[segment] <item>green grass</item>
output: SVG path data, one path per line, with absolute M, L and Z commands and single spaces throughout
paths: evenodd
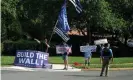
M 119 58 L 114 58 L 114 62 L 109 66 L 115 68 L 121 67 L 119 68 L 126 68 L 130 67 L 131 68 L 132 67 L 133 69 L 133 57 L 123 57 Z M 1 65 L 4 66 L 8 66 L 13 65 L 15 57 L 13 56 L 1 56 Z M 55 57 L 49 57 L 49 63 L 56 64 L 63 64 L 63 61 L 61 56 L 57 56 Z M 101 67 L 100 60 L 99 58 L 93 58 L 91 59 L 91 63 L 90 67 L 94 68 L 98 68 Z M 69 64 L 74 64 L 72 63 L 77 62 L 83 64 L 84 64 L 84 58 L 82 57 L 69 57 Z
M 133 68 L 133 63 L 129 64 L 127 63 L 123 63 L 125 64 L 110 64 L 110 68 Z M 89 64 L 91 65 L 87 67 L 89 68 L 101 68 L 103 66 L 100 64 Z M 84 68 L 84 65 L 82 63 L 81 66 L 77 66 L 71 65 L 77 68 Z
M 9 65 L 7 66 L 12 65 L 13 65 L 15 57 L 13 56 L 1 56 L 1 66 L 5 65 Z
M 120 64 L 129 63 L 133 63 L 133 57 L 125 57 L 121 58 L 114 58 L 114 60 L 113 64 Z M 84 58 L 82 57 L 69 57 L 69 63 L 71 64 L 75 62 L 82 63 L 84 63 Z M 50 63 L 59 63 L 57 64 L 63 63 L 62 57 L 50 57 L 49 60 Z M 92 58 L 91 61 L 92 64 L 100 64 L 100 58 Z

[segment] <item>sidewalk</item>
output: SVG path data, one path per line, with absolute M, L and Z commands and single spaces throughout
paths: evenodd
M 13 70 L 18 71 L 16 70 L 23 71 L 51 71 L 49 72 L 56 71 L 66 71 L 64 72 L 69 71 L 70 72 L 77 71 L 81 71 L 81 69 L 75 68 L 70 66 L 69 65 L 67 70 L 63 70 L 64 66 L 63 64 L 52 64 L 52 69 L 38 68 L 31 68 L 25 67 L 15 66 L 5 67 L 1 67 L 1 70 Z

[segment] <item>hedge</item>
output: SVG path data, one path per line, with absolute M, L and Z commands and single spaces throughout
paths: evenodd
M 3 49 L 0 51 L 2 51 L 2 55 L 15 56 L 16 54 L 16 50 L 40 50 L 41 47 L 40 44 L 39 44 L 35 41 L 24 40 L 14 41 L 7 40 L 3 42 L 2 45 L 3 45 Z M 55 46 L 56 44 L 55 43 L 51 43 L 50 47 L 51 46 L 50 50 L 49 48 L 50 53 L 53 53 L 54 55 L 55 51 Z

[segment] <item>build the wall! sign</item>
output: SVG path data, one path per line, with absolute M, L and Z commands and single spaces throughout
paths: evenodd
M 14 62 L 14 65 L 17 66 L 27 67 L 38 68 L 42 68 L 46 65 L 48 64 L 48 60 L 49 54 L 44 52 L 31 50 L 17 50 L 16 55 Z

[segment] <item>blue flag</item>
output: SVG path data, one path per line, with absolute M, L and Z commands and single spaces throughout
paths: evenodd
M 69 38 L 67 34 L 67 33 L 70 29 L 67 18 L 66 7 L 66 0 L 65 1 L 65 2 L 62 7 L 60 12 L 58 18 L 57 26 L 54 28 L 54 32 L 56 32 L 66 43 L 69 39 Z
M 68 1 L 72 1 L 71 2 L 74 6 L 75 7 L 77 12 L 80 13 L 82 12 L 82 7 L 80 3 L 80 0 L 70 0 Z

